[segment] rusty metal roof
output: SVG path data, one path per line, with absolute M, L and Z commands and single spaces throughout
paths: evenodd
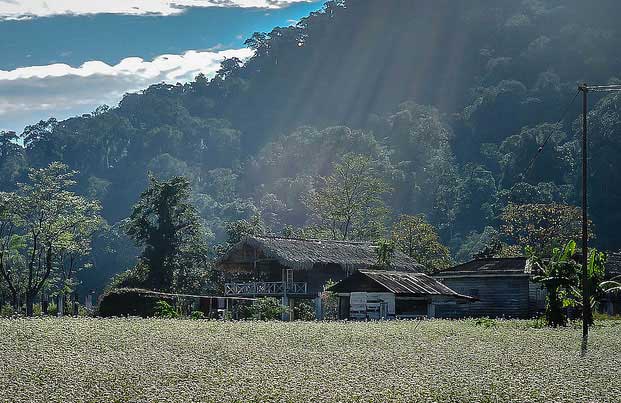
M 531 268 L 526 257 L 511 257 L 509 258 L 483 258 L 475 259 L 441 271 L 434 274 L 434 277 L 444 278 L 456 275 L 529 275 Z
M 348 292 L 348 285 L 355 281 L 355 276 L 365 276 L 380 285 L 388 291 L 398 295 L 413 295 L 417 296 L 436 295 L 449 296 L 471 300 L 476 300 L 474 298 L 460 294 L 433 278 L 423 273 L 415 272 L 385 271 L 378 270 L 360 270 L 355 274 L 332 287 L 330 291 L 343 292 Z

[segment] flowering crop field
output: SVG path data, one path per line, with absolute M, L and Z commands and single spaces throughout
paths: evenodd
M 500 321 L 492 327 L 477 326 L 474 321 L 404 321 L 355 323 L 333 322 L 229 322 L 145 319 L 0 319 L 0 402 L 401 402 L 621 402 L 621 322 L 606 322 L 592 330 L 588 357 L 580 358 L 580 329 L 570 328 L 557 330 L 531 328 L 526 321 Z

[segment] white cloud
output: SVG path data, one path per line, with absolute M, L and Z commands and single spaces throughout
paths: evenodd
M 189 51 L 181 55 L 162 55 L 149 62 L 137 57 L 127 58 L 112 66 L 100 61 L 89 61 L 78 67 L 73 67 L 66 64 L 58 64 L 24 67 L 8 71 L 0 70 L 0 127 L 6 129 L 21 130 L 25 125 L 50 116 L 61 118 L 92 111 L 96 107 L 102 104 L 115 105 L 125 93 L 143 89 L 152 84 L 161 82 L 172 83 L 191 81 L 197 74 L 202 73 L 212 77 L 218 69 L 221 61 L 226 57 L 237 57 L 243 60 L 252 55 L 252 50 L 245 48 L 214 52 L 204 51 Z
M 280 8 L 293 3 L 312 2 L 317 0 L 0 0 L 0 19 L 23 19 L 37 17 L 45 17 L 57 15 L 85 15 L 106 13 L 111 14 L 140 15 L 171 15 L 178 14 L 191 7 L 238 7 L 247 8 L 251 7 L 264 8 Z

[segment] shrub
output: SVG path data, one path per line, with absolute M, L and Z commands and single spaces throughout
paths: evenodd
M 308 321 L 312 321 L 316 319 L 315 312 L 315 305 L 306 301 L 300 301 L 295 303 L 295 305 L 293 309 L 294 317 L 297 320 Z
M 139 289 L 144 286 L 148 273 L 148 267 L 142 263 L 138 263 L 132 268 L 118 274 L 114 276 L 104 291 L 107 293 L 115 289 L 130 288 Z
M 148 290 L 125 288 L 118 289 L 109 291 L 102 296 L 99 303 L 98 314 L 103 317 L 118 316 L 138 316 L 145 317 L 154 316 L 156 311 L 156 303 L 162 300 L 172 305 L 173 302 L 171 297 L 163 297 L 158 294 Z
M 475 323 L 476 326 L 481 326 L 485 328 L 497 327 L 496 326 L 496 320 L 492 319 L 488 317 L 483 317 L 478 319 L 477 319 Z
M 190 317 L 191 319 L 198 320 L 205 319 L 205 314 L 201 311 L 192 311 Z
M 0 317 L 12 317 L 15 313 L 15 311 L 11 305 L 7 304 L 0 306 Z
M 167 302 L 163 300 L 160 300 L 155 303 L 154 313 L 156 317 L 169 319 L 179 317 L 178 313 L 172 305 Z
M 248 311 L 254 318 L 262 320 L 274 320 L 279 319 L 283 313 L 287 311 L 286 307 L 281 305 L 277 298 L 270 297 L 258 298 L 249 308 Z

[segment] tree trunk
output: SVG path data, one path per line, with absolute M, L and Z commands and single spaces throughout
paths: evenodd
M 33 296 L 31 292 L 26 292 L 26 314 L 29 318 L 33 316 L 34 306 L 34 294 Z

